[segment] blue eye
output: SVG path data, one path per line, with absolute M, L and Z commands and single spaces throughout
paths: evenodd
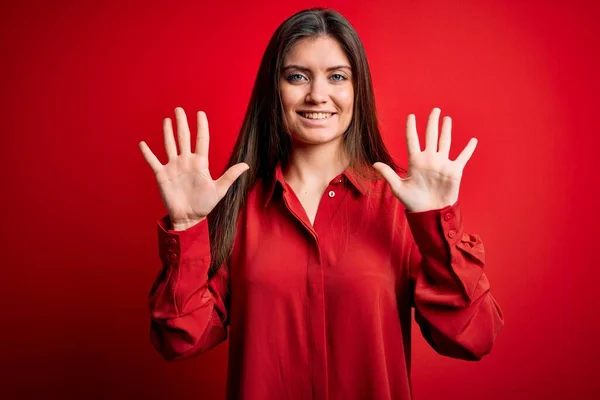
M 347 79 L 346 77 L 340 74 L 333 74 L 331 78 L 335 81 L 342 81 Z
M 304 76 L 300 74 L 292 74 L 288 76 L 287 77 L 286 79 L 291 82 L 296 82 L 301 80 Z

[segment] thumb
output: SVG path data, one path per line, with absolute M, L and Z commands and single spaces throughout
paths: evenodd
M 249 169 L 248 164 L 244 163 L 238 163 L 238 164 L 231 166 L 220 178 L 216 180 L 217 193 L 219 200 L 223 198 L 232 184 L 238 179 L 240 175 Z
M 400 190 L 402 184 L 402 180 L 396 173 L 393 169 L 386 164 L 381 162 L 377 162 L 373 164 L 373 168 L 380 173 L 389 185 L 393 193 L 398 194 Z

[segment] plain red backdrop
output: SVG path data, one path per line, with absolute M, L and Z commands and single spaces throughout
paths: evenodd
M 587 2 L 378 1 L 367 4 L 347 1 L 243 2 L 126 2 L 2 1 L 0 31 L 2 95 L 2 194 L 1 351 L 0 398 L 123 398 L 220 399 L 224 395 L 227 345 L 179 364 L 163 361 L 150 345 L 146 296 L 159 267 L 155 221 L 165 213 L 155 181 L 137 146 L 144 139 L 163 162 L 162 118 L 172 117 L 176 105 L 186 109 L 195 136 L 195 112 L 204 109 L 210 122 L 212 175 L 220 175 L 240 127 L 262 53 L 273 31 L 289 14 L 317 4 L 336 8 L 350 20 L 362 38 L 371 65 L 382 130 L 391 152 L 406 167 L 405 120 L 413 112 L 422 138 L 430 109 L 436 106 L 453 118 L 453 159 L 474 135 L 480 142 L 462 177 L 461 196 L 467 230 L 481 235 L 486 247 L 486 270 L 507 322 L 491 354 L 476 364 L 437 356 L 415 329 L 413 372 L 415 400 L 591 399 L 600 393 L 597 364 L 599 328 L 598 183 L 598 33 L 599 7 Z

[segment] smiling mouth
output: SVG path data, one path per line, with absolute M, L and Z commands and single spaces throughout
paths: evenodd
M 304 118 L 312 120 L 324 120 L 329 118 L 334 115 L 336 114 L 334 113 L 316 113 L 298 112 L 296 113 Z

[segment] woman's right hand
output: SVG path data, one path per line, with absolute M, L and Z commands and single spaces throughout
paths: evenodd
M 242 173 L 250 168 L 246 163 L 240 163 L 231 167 L 217 180 L 212 179 L 208 166 L 209 131 L 207 118 L 205 113 L 201 111 L 197 113 L 197 119 L 198 131 L 195 152 L 191 152 L 190 132 L 185 112 L 181 107 L 176 107 L 175 112 L 180 155 L 178 155 L 174 137 L 171 119 L 166 117 L 163 121 L 164 143 L 169 162 L 163 166 L 144 141 L 139 142 L 139 147 L 145 159 L 154 172 L 162 198 L 175 230 L 183 230 L 203 220 L 225 195 L 229 188 Z

